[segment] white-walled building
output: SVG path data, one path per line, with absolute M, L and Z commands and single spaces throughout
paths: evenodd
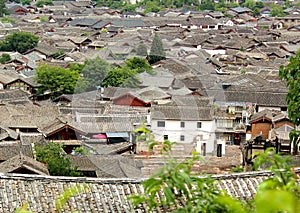
M 183 106 L 182 103 L 176 102 L 168 105 L 159 105 L 151 107 L 151 130 L 154 135 L 156 140 L 162 142 L 167 139 L 172 142 L 177 142 L 177 144 L 188 145 L 193 145 L 196 150 L 200 153 L 204 155 L 209 154 L 216 152 L 217 143 L 215 135 L 215 122 L 213 116 L 213 111 L 211 106 L 210 99 L 196 98 L 192 96 L 188 98 L 185 98 L 187 102 L 185 102 Z

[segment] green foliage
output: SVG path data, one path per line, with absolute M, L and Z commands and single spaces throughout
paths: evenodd
M 63 50 L 59 50 L 58 52 L 51 56 L 55 59 L 59 58 L 59 57 L 64 55 L 65 53 L 65 51 Z
M 164 49 L 162 41 L 159 37 L 157 33 L 155 33 L 154 39 L 153 39 L 150 51 L 150 54 L 148 56 L 148 60 L 150 64 L 156 63 L 157 62 L 161 60 L 165 60 L 166 58 L 166 53 Z
M 194 154 L 191 159 L 187 159 L 181 162 L 171 158 L 168 163 L 164 166 L 155 174 L 143 182 L 144 191 L 144 195 L 131 196 L 130 198 L 133 202 L 134 206 L 138 207 L 140 205 L 144 204 L 148 207 L 147 211 L 150 212 L 154 209 L 161 208 L 169 212 L 245 212 L 242 203 L 235 200 L 217 189 L 214 184 L 214 180 L 208 176 L 205 178 L 198 177 L 191 174 L 193 166 L 195 162 L 201 160 L 199 156 Z M 165 196 L 159 196 L 162 192 Z
M 78 83 L 78 87 L 76 88 L 76 92 L 83 92 L 83 91 L 96 89 L 96 86 L 102 85 L 105 78 L 108 73 L 111 69 L 111 67 L 109 63 L 99 57 L 94 58 L 96 59 L 92 59 L 85 61 L 83 68 L 81 72 L 81 78 L 79 78 Z
M 63 212 L 64 210 L 64 208 L 69 199 L 74 196 L 84 192 L 88 190 L 89 189 L 87 184 L 81 184 L 73 187 L 69 188 L 65 190 L 56 198 L 55 203 L 56 208 L 58 211 L 59 212 Z
M 288 65 L 286 66 L 281 66 L 279 70 L 279 74 L 280 78 L 286 81 L 286 84 L 289 90 L 286 99 L 287 99 L 288 111 L 289 119 L 296 125 L 300 125 L 300 92 L 299 94 L 300 88 L 300 74 L 299 70 L 300 66 L 300 51 L 298 51 L 295 57 L 291 57 Z
M 270 6 L 271 10 L 270 15 L 274 17 L 283 17 L 287 14 L 284 13 L 284 8 L 282 6 L 275 4 L 271 4 Z
M 215 9 L 215 5 L 214 1 L 205 0 L 200 6 L 199 4 L 199 9 L 202 10 L 214 10 Z
M 141 72 L 147 71 L 147 72 L 152 70 L 153 69 L 151 65 L 148 62 L 148 61 L 142 58 L 138 57 L 133 57 L 125 61 L 125 66 L 132 70 L 134 70 L 138 73 L 143 73 Z
M 232 168 L 231 171 L 235 173 L 238 172 L 243 172 L 244 170 L 242 166 L 236 166 Z
M 71 161 L 67 154 L 64 152 L 61 145 L 50 142 L 43 146 L 37 146 L 35 147 L 37 160 L 41 162 L 46 163 L 49 171 L 50 175 L 55 176 L 80 176 L 81 174 L 77 170 L 77 168 L 72 168 L 71 163 Z
M 12 18 L 7 17 L 3 17 L 2 19 L 1 17 L 1 22 L 4 23 L 10 23 L 14 24 L 15 22 L 16 21 Z
M 251 200 L 246 203 L 229 196 L 224 192 L 218 190 L 215 186 L 214 180 L 210 176 L 202 177 L 193 175 L 192 170 L 194 163 L 202 159 L 194 152 L 192 158 L 179 162 L 169 156 L 169 160 L 167 164 L 160 169 L 153 175 L 142 183 L 144 188 L 144 194 L 140 195 L 134 195 L 129 198 L 133 203 L 135 208 L 142 206 L 147 208 L 147 212 L 160 208 L 167 212 L 227 212 L 246 213 L 255 212 L 259 213 L 274 212 L 286 212 L 295 213 L 300 211 L 300 187 L 297 183 L 298 177 L 288 163 L 290 159 L 288 157 L 284 158 L 278 154 L 275 154 L 274 149 L 267 149 L 265 153 L 256 153 L 255 169 L 262 166 L 269 165 L 267 169 L 271 171 L 274 175 L 262 182 L 259 186 L 254 200 Z M 144 126 L 135 131 L 151 134 Z M 171 150 L 172 144 L 168 144 L 167 154 Z
M 138 73 L 141 73 L 145 71 L 151 73 L 152 69 L 151 65 L 148 63 L 146 59 L 141 58 L 137 57 L 133 57 L 125 61 L 125 65 L 120 67 L 117 67 L 110 69 L 102 83 L 103 86 L 111 86 L 120 87 L 118 86 L 134 88 L 138 87 L 138 86 L 140 82 L 137 76 Z
M 26 204 L 24 204 L 21 208 L 17 208 L 15 211 L 15 213 L 32 213 L 32 212 L 27 210 L 28 206 L 27 202 Z
M 43 22 L 48 22 L 49 21 L 48 17 L 44 16 L 40 16 L 40 21 Z
M 20 0 L 20 3 L 23 5 L 30 5 L 32 1 L 33 0 Z
M 7 9 L 5 4 L 6 2 L 6 0 L 0 0 L 0 17 L 4 17 L 2 16 L 9 14 L 8 10 Z
M 85 147 L 81 147 L 83 146 L 79 147 L 76 147 L 74 150 L 74 154 L 76 155 L 80 155 L 81 156 L 82 155 L 87 156 L 89 153 L 89 149 Z
M 289 165 L 290 159 L 289 157 L 283 157 L 278 154 L 275 154 L 275 150 L 271 148 L 268 148 L 265 153 L 254 153 L 258 156 L 254 163 L 255 168 L 264 165 L 270 165 L 265 169 L 271 170 L 274 176 L 264 181 L 259 185 L 255 199 L 255 206 L 257 212 L 288 212 L 295 213 L 300 211 L 300 185 L 297 184 L 298 176 L 294 172 L 291 166 Z M 269 198 L 272 197 L 272 199 Z M 268 205 L 265 204 L 268 203 Z
M 105 78 L 102 83 L 103 86 L 113 86 L 118 87 L 122 85 L 127 79 L 135 75 L 136 75 L 136 70 L 133 70 L 126 66 L 122 66 L 124 67 L 116 67 L 110 70 L 105 77 Z
M 86 192 L 89 190 L 89 186 L 86 184 L 81 184 L 73 187 L 68 188 L 61 193 L 55 200 L 55 206 L 57 211 L 60 212 L 64 212 L 65 208 L 64 210 L 66 204 L 70 198 L 84 192 Z M 21 208 L 17 208 L 15 212 L 16 213 L 34 213 L 31 211 L 27 210 L 28 208 L 28 203 L 25 203 Z
M 100 31 L 100 33 L 107 33 L 109 31 L 105 28 L 102 28 Z
M 293 148 L 293 154 L 296 155 L 298 154 L 298 146 L 300 142 L 300 131 L 298 130 L 292 130 L 290 133 L 289 137 L 290 139 L 290 143 L 292 144 Z
M 254 0 L 247 0 L 241 5 L 244 7 L 246 7 L 252 10 L 254 10 L 256 7 L 256 1 Z
M 3 41 L 0 42 L 0 50 L 3 51 L 16 51 L 22 53 L 23 53 L 37 46 L 39 39 L 39 37 L 33 34 L 26 32 L 14 32 L 11 34 L 6 36 Z
M 54 5 L 52 0 L 39 0 L 36 2 L 36 6 L 39 7 L 43 7 L 45 5 Z
M 74 91 L 79 75 L 78 71 L 74 70 L 66 69 L 59 67 L 54 66 L 50 66 L 46 64 L 39 66 L 36 70 L 36 79 L 37 83 L 41 84 L 40 91 L 38 92 L 43 93 L 47 91 L 51 92 L 54 95 L 68 94 L 72 94 Z
M 295 57 L 291 57 L 288 65 L 286 66 L 281 66 L 279 70 L 279 75 L 281 79 L 286 81 L 286 84 L 289 90 L 287 95 L 286 97 L 288 108 L 288 113 L 289 119 L 296 125 L 294 126 L 299 126 L 300 124 L 300 110 L 299 112 L 300 104 L 300 74 L 299 70 L 300 64 L 300 51 L 298 51 Z M 299 143 L 300 134 L 299 131 L 292 131 L 290 136 L 290 140 L 293 146 L 294 154 L 297 154 L 297 147 Z
M 149 12 L 159 12 L 160 10 L 159 3 L 155 1 L 147 1 L 145 7 L 144 11 L 143 11 L 145 14 Z
M 5 64 L 7 62 L 11 60 L 11 58 L 9 54 L 5 53 L 4 52 L 1 56 L 0 61 L 1 64 Z
M 144 44 L 139 44 L 136 50 L 136 54 L 139 56 L 147 56 L 148 52 L 147 51 L 147 46 Z
M 133 4 L 127 2 L 123 7 L 122 6 L 121 12 L 136 12 L 136 9 L 137 5 Z

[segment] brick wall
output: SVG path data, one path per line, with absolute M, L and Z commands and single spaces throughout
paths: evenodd
M 193 172 L 197 174 L 205 173 L 214 174 L 226 173 L 230 172 L 233 167 L 241 165 L 241 152 L 238 146 L 231 145 L 233 146 L 226 146 L 226 154 L 221 157 L 213 156 L 203 156 L 203 161 L 196 162 L 194 167 Z M 137 155 L 136 158 L 142 160 L 143 164 L 142 173 L 144 177 L 148 177 L 153 174 L 169 160 L 166 156 L 162 156 L 158 154 L 154 155 Z M 176 155 L 171 157 L 176 158 L 179 162 L 185 160 L 183 159 L 187 158 L 191 156 L 189 155 L 184 156 L 184 155 L 179 156 L 177 152 Z
M 271 128 L 271 123 L 266 123 L 266 122 L 264 123 L 256 123 L 252 124 L 251 128 L 252 132 L 252 134 L 251 132 L 252 137 L 258 135 L 258 134 L 262 134 L 265 138 L 268 138 L 268 135 Z

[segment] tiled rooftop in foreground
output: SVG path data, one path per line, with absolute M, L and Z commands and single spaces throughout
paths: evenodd
M 85 191 L 71 198 L 67 203 L 63 212 L 70 212 L 74 211 L 85 212 L 132 212 L 131 208 L 131 204 L 127 199 L 130 195 L 142 193 L 143 188 L 141 183 L 144 179 L 110 179 L 88 178 L 63 177 L 11 174 L 6 174 L 0 173 L 0 212 L 14 212 L 16 208 L 20 207 L 26 203 L 28 204 L 28 210 L 35 212 L 57 212 L 55 206 L 55 199 L 65 190 L 80 185 L 86 185 L 87 187 Z M 258 172 L 239 173 L 224 175 L 216 175 L 212 177 L 216 179 L 218 189 L 227 191 L 229 195 L 242 199 L 247 199 L 253 196 L 256 192 L 258 184 L 273 174 L 267 171 L 260 171 Z M 134 212 L 147 212 L 141 207 Z M 300 167 L 294 170 L 300 177 Z

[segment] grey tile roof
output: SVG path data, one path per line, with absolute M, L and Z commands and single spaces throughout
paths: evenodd
M 49 173 L 46 165 L 37 161 L 32 158 L 22 154 L 22 153 L 19 154 L 5 161 L 0 164 L 0 172 L 5 173 L 12 173 L 16 172 L 16 174 L 19 169 L 25 169 L 30 171 L 30 173 L 32 173 L 42 175 L 49 175 Z
M 124 19 L 126 20 L 122 19 L 124 20 L 114 20 L 111 22 L 113 26 L 115 26 L 129 28 L 144 27 L 144 21 L 140 19 Z
M 210 107 L 205 107 L 185 106 L 155 106 L 151 108 L 151 118 L 157 120 L 171 120 L 192 121 L 204 121 L 211 120 L 213 119 L 213 115 L 212 108 Z
M 98 154 L 104 155 L 117 154 L 125 150 L 128 150 L 132 145 L 132 143 L 130 142 L 124 142 L 109 144 L 96 142 L 95 144 L 94 142 L 92 141 L 96 139 L 93 139 L 89 140 L 85 140 L 83 144 L 83 145 L 87 144 L 89 146 L 87 147 L 92 147 L 97 153 Z
M 8 159 L 20 154 L 21 153 L 25 155 L 33 158 L 33 154 L 32 147 L 31 145 L 22 145 L 20 141 L 8 141 L 4 142 L 1 142 L 0 145 L 0 161 L 3 161 L 8 160 Z
M 24 145 L 31 145 L 33 143 L 36 145 L 42 145 L 46 143 L 44 136 L 42 133 L 25 133 L 21 132 L 20 135 L 20 140 L 23 146 Z
M 107 213 L 116 212 L 120 213 L 129 212 L 146 212 L 145 207 L 140 205 L 138 209 L 132 210 L 132 203 L 127 199 L 130 195 L 143 193 L 143 188 L 141 184 L 142 179 L 134 179 L 124 178 L 120 179 L 108 178 L 83 178 L 61 177 L 40 176 L 30 175 L 8 174 L 0 174 L 0 193 L 3 197 L 0 201 L 0 211 L 4 213 L 9 213 L 14 212 L 16 208 L 23 206 L 24 202 L 28 203 L 28 210 L 35 212 L 56 212 L 55 199 L 66 189 L 77 186 L 81 186 L 85 183 L 87 188 L 81 193 L 70 198 L 61 212 L 69 212 L 77 210 L 83 212 L 103 212 Z M 242 200 L 253 198 L 257 190 L 258 185 L 272 175 L 270 172 L 266 171 L 242 173 L 224 175 L 215 175 L 211 177 L 216 178 L 216 187 L 227 192 L 231 196 L 235 197 Z M 295 167 L 295 172 L 299 175 L 300 169 Z
M 18 89 L 14 90 L 8 90 L 0 91 L 0 101 L 9 101 L 24 100 L 28 100 L 29 102 L 29 94 L 26 92 L 22 90 Z

